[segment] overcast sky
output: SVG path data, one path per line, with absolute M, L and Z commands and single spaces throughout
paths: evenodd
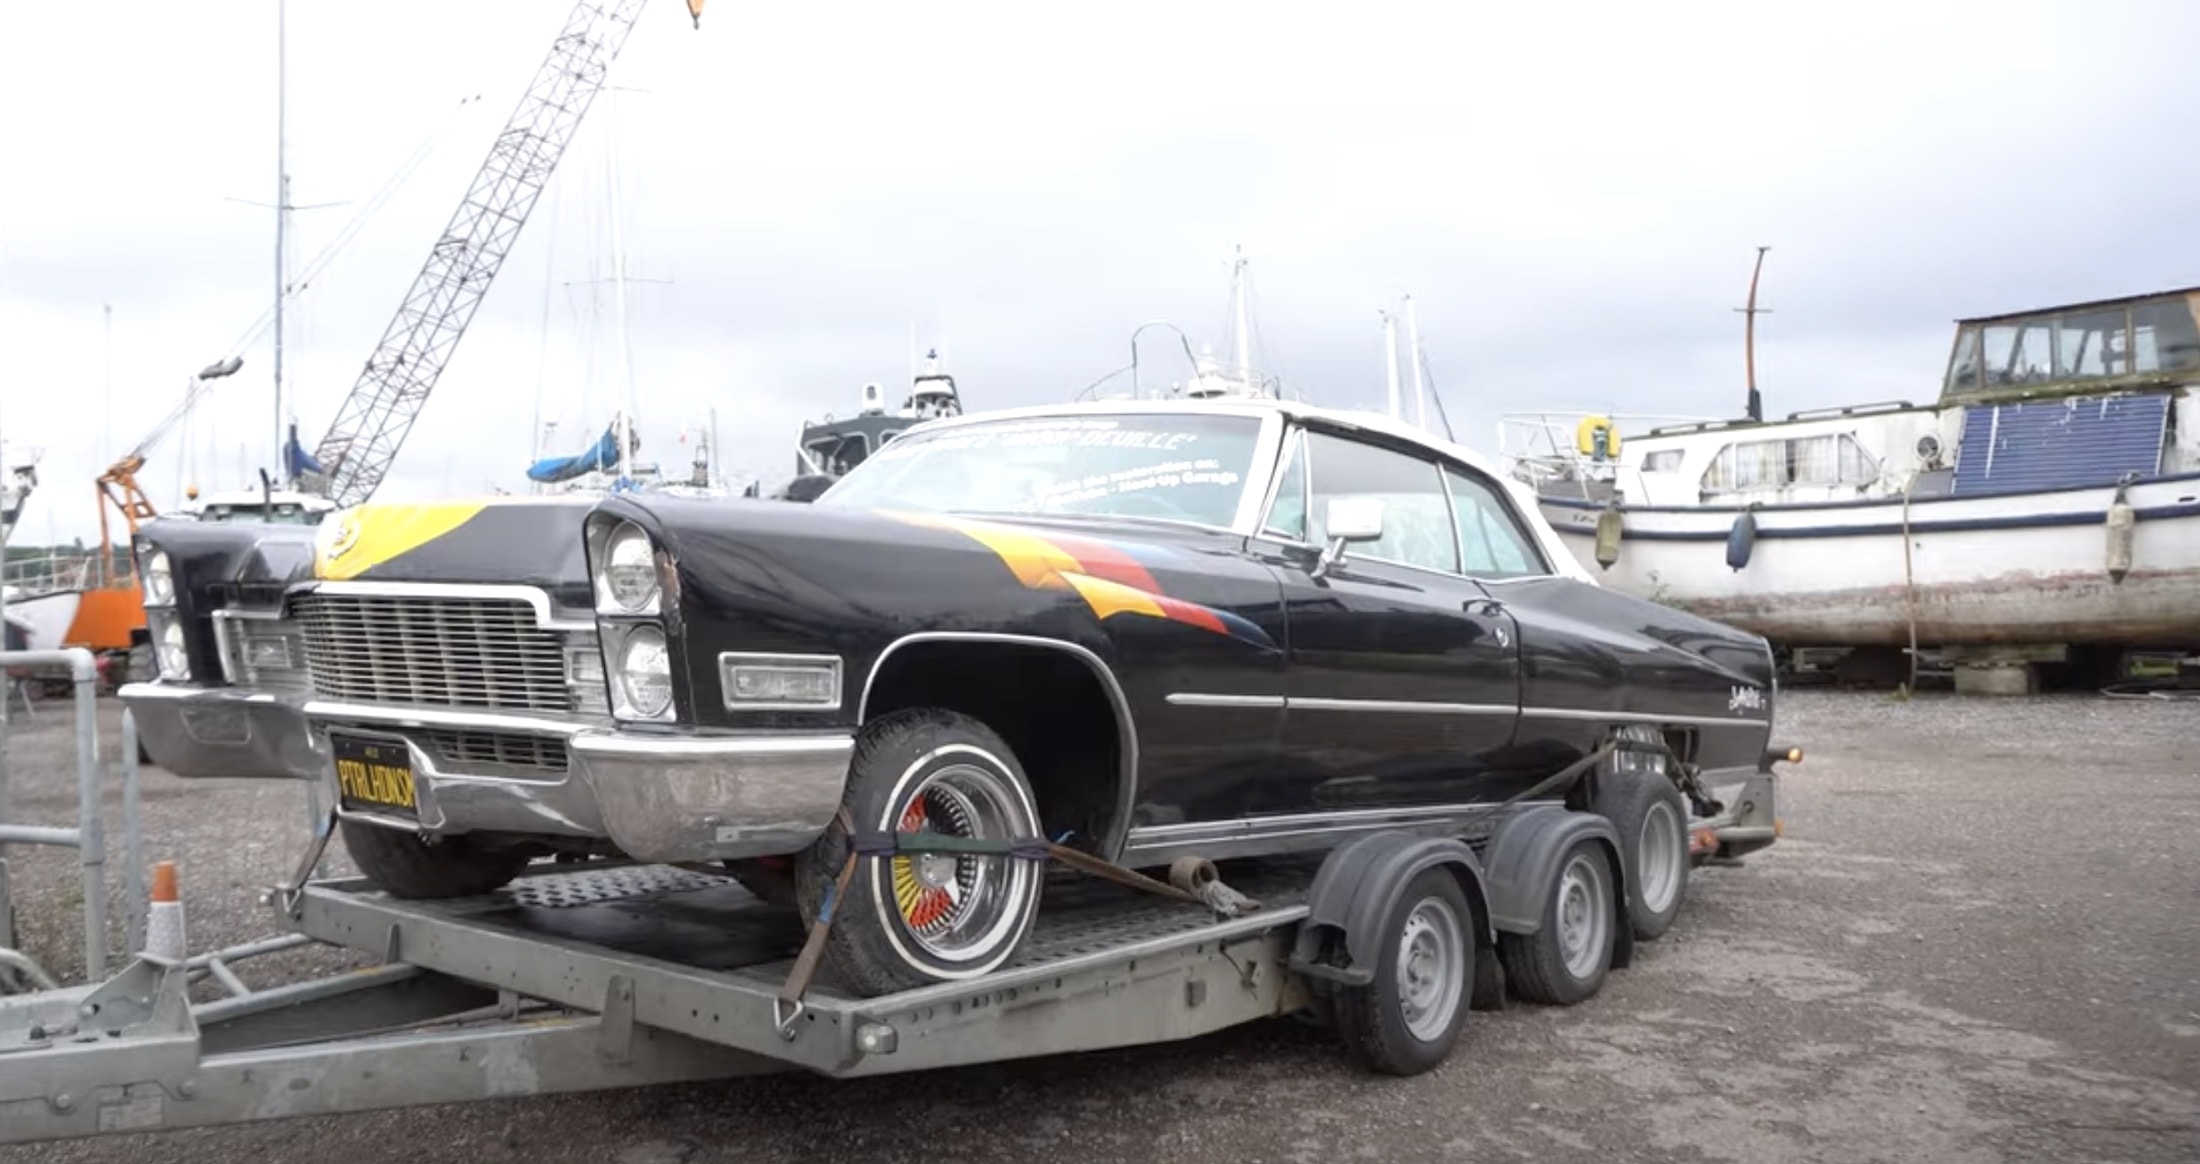
M 651 0 L 596 106 L 383 486 L 382 499 L 524 487 L 538 407 L 577 452 L 618 405 L 618 344 L 609 291 L 609 165 L 616 158 L 645 454 L 684 464 L 676 432 L 716 411 L 728 470 L 783 481 L 800 420 L 850 408 L 868 379 L 899 400 L 915 343 L 941 347 L 971 409 L 1061 400 L 1127 362 L 1132 329 L 1158 317 L 1223 350 L 1233 247 L 1249 256 L 1259 364 L 1317 403 L 1382 406 L 1381 309 L 1412 292 L 1428 360 L 1459 437 L 1491 452 L 1498 412 L 1542 408 L 1729 415 L 1742 407 L 1742 302 L 1756 245 L 1768 244 L 1758 372 L 1770 411 L 1934 394 L 1955 317 L 2200 283 L 2188 46 L 2200 41 L 2200 3 L 2156 0 L 1853 3 L 1815 9 L 1761 3 L 954 3 L 761 4 L 711 0 L 696 31 L 681 0 Z M 0 69 L 0 438 L 47 451 L 19 542 L 96 532 L 93 478 L 179 403 L 191 372 L 229 352 L 273 302 L 273 213 L 276 166 L 276 0 L 12 5 Z M 293 409 L 309 449 L 325 429 L 568 11 L 567 0 L 290 0 L 288 141 L 295 204 L 347 203 L 296 215 L 296 266 L 306 268 L 432 135 L 434 149 L 293 302 L 287 349 Z M 266 338 L 150 458 L 142 479 L 157 506 L 177 505 L 183 484 L 230 489 L 272 458 L 272 362 Z M 1183 377 L 1181 351 L 1158 329 L 1139 348 L 1149 387 Z

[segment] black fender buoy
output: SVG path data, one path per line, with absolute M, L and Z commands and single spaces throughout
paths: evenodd
M 1753 511 L 1744 511 L 1735 519 L 1728 536 L 1726 546 L 1726 564 L 1737 573 L 1749 563 L 1757 535 L 1757 526 Z

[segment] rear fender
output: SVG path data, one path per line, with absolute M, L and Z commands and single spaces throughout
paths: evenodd
M 1478 946 L 1487 947 L 1495 940 L 1482 863 L 1467 845 L 1456 839 L 1396 831 L 1373 834 L 1332 851 L 1321 866 L 1310 893 L 1308 917 L 1300 925 L 1288 965 L 1304 978 L 1348 986 L 1364 985 L 1373 979 L 1386 937 L 1383 926 L 1405 886 L 1426 868 L 1445 867 L 1459 880 L 1475 916 L 1470 923 Z
M 1604 851 L 1614 877 L 1616 904 L 1623 919 L 1632 892 L 1616 830 L 1603 815 L 1569 810 L 1559 805 L 1540 805 L 1513 811 L 1501 822 L 1485 849 L 1484 858 L 1491 923 L 1498 932 L 1532 934 L 1541 930 L 1560 862 L 1566 851 L 1584 837 L 1594 838 Z M 1617 924 L 1612 966 L 1622 969 L 1631 962 L 1633 939 L 1629 925 Z

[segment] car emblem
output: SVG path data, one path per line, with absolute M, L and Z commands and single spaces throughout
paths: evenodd
M 339 524 L 325 552 L 325 557 L 331 561 L 345 554 L 357 543 L 360 531 L 356 518 L 345 518 Z

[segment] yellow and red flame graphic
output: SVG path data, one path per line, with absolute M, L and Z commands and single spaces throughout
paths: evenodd
M 1274 650 L 1274 640 L 1256 624 L 1234 613 L 1167 595 L 1142 558 L 1161 559 L 1168 551 L 1144 545 L 1126 546 L 1094 539 L 1051 532 L 1045 535 L 1003 524 L 929 514 L 897 513 L 902 520 L 965 534 L 991 548 L 1023 585 L 1035 589 L 1071 590 L 1078 594 L 1100 620 L 1126 614 L 1162 618 Z

